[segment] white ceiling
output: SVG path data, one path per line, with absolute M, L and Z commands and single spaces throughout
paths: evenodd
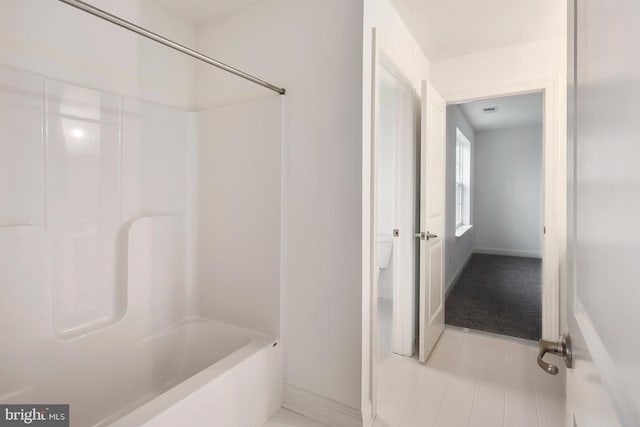
M 233 12 L 244 7 L 249 4 L 256 2 L 258 0 L 151 0 L 154 2 L 192 22 L 198 24 L 220 15 Z
M 472 53 L 559 36 L 564 30 L 564 10 L 567 2 L 560 0 L 391 0 L 401 16 L 431 62 L 444 58 Z
M 468 121 L 475 131 L 484 131 L 488 130 L 520 127 L 542 125 L 543 121 L 543 93 L 535 93 L 482 100 L 461 104 L 460 107 Z M 497 107 L 498 111 L 494 113 L 484 113 L 482 108 Z

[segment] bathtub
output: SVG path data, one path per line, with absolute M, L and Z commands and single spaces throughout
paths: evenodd
M 161 355 L 160 369 L 153 368 L 154 373 L 148 379 L 140 378 L 145 385 L 145 389 L 136 403 L 115 410 L 111 416 L 97 424 L 118 427 L 143 426 L 197 426 L 260 427 L 280 408 L 282 400 L 282 380 L 279 343 L 274 339 L 223 324 L 198 320 L 189 320 L 171 330 L 140 343 L 142 353 Z M 165 367 L 171 374 L 164 372 Z
M 106 330 L 101 338 L 89 336 L 71 343 L 67 342 L 57 350 L 54 346 L 48 350 L 46 359 L 49 365 L 44 367 L 31 386 L 4 398 L 4 403 L 59 403 L 70 404 L 70 426 L 112 426 L 123 427 L 146 426 L 198 426 L 259 427 L 280 408 L 282 400 L 282 379 L 279 344 L 277 340 L 235 327 L 203 319 L 190 319 L 138 341 L 131 340 L 120 331 L 111 338 Z

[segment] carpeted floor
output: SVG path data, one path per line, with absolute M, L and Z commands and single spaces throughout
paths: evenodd
M 491 255 L 474 254 L 447 298 L 445 306 L 445 324 L 532 340 L 539 340 L 541 336 L 541 259 Z

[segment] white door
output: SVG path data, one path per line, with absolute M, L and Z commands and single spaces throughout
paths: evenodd
M 429 82 L 423 81 L 422 86 L 421 137 L 420 154 L 421 158 L 420 185 L 420 229 L 417 234 L 420 239 L 420 294 L 419 333 L 419 360 L 424 363 L 431 352 L 444 328 L 444 244 L 445 222 L 445 160 L 446 128 L 446 103 Z
M 569 0 L 569 170 L 568 309 L 567 313 L 568 327 L 573 343 L 573 368 L 567 370 L 567 426 L 639 426 L 640 422 L 640 311 L 640 229 L 637 222 L 640 216 L 640 57 L 635 54 L 640 36 L 640 3 L 636 0 Z

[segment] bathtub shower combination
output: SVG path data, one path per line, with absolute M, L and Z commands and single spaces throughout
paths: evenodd
M 9 67 L 0 67 L 0 342 L 0 404 L 69 404 L 71 425 L 158 426 L 191 425 L 260 426 L 281 406 L 283 385 L 280 343 L 281 126 L 282 102 L 279 95 L 206 111 L 190 112 L 96 90 Z

